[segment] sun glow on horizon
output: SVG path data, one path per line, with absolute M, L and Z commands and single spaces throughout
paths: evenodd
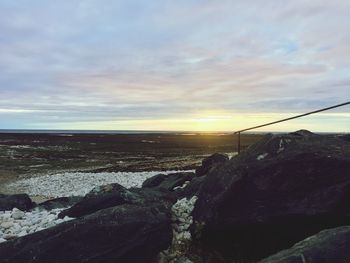
M 214 110 L 216 111 L 208 111 L 198 112 L 182 118 L 142 119 L 119 120 L 105 121 L 92 121 L 68 123 L 61 122 L 54 125 L 47 124 L 44 128 L 39 125 L 34 125 L 30 128 L 40 129 L 42 128 L 57 129 L 96 130 L 124 130 L 147 131 L 182 131 L 205 132 L 230 132 L 262 124 L 297 115 L 297 113 L 233 113 Z M 315 132 L 333 132 L 332 123 L 336 123 L 339 127 L 338 132 L 349 132 L 349 125 L 350 113 L 322 113 L 320 114 L 306 117 L 299 119 L 270 126 L 260 129 L 255 130 L 258 131 L 292 131 L 302 129 L 308 129 Z

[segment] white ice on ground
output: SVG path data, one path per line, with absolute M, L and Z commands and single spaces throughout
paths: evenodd
M 267 155 L 268 157 L 268 153 L 263 153 L 265 154 L 260 154 L 260 155 L 256 157 L 258 158 L 256 158 L 258 161 L 264 159 Z
M 39 195 L 52 198 L 54 197 L 75 196 L 83 196 L 93 189 L 94 187 L 113 183 L 118 183 L 126 188 L 135 187 L 141 187 L 143 182 L 148 178 L 160 173 L 167 174 L 178 172 L 189 172 L 187 171 L 146 171 L 142 172 L 108 172 L 96 173 L 68 172 L 24 179 L 11 183 L 6 186 L 9 189 L 15 189 L 19 192 L 26 193 L 30 195 Z
M 13 210 L 4 211 L 0 211 L 0 243 L 19 237 L 42 230 L 73 219 L 67 216 L 62 219 L 57 218 L 59 213 L 66 208 L 54 209 L 49 211 L 41 209 L 36 208 L 29 212 L 24 212 L 16 208 L 11 209 Z

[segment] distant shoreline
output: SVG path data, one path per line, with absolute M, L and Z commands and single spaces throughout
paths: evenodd
M 119 135 L 131 135 L 154 134 L 182 135 L 202 135 L 200 134 L 208 135 L 213 134 L 218 135 L 233 135 L 234 131 L 166 131 L 154 130 L 156 131 L 148 130 L 66 130 L 32 129 L 0 129 L 0 134 L 52 134 L 58 135 L 60 134 L 65 135 L 96 134 Z M 278 134 L 289 133 L 289 131 L 282 132 L 280 131 L 248 131 L 243 134 L 262 134 L 271 133 Z M 315 132 L 321 134 L 346 134 L 346 132 Z

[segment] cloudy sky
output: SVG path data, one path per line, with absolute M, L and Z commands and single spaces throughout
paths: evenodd
M 234 130 L 283 118 L 350 100 L 350 0 L 295 0 L 291 1 L 269 0 L 176 0 L 60 0 L 0 0 L 0 129 L 81 129 L 144 130 Z M 350 131 L 350 105 L 333 111 L 270 127 L 266 130 L 291 130 L 305 128 L 316 131 Z

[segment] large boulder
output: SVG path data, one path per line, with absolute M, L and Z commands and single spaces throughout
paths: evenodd
M 12 210 L 13 208 L 17 208 L 24 211 L 32 209 L 36 204 L 31 200 L 27 194 L 20 194 L 10 195 L 0 194 L 0 210 Z
M 334 136 L 321 136 L 305 131 L 299 131 L 291 134 L 281 135 L 269 135 L 236 157 L 209 171 L 200 189 L 193 213 L 195 223 L 192 228 L 193 235 L 202 241 L 218 248 L 228 257 L 250 257 L 253 261 L 272 254 L 324 229 L 350 223 L 350 165 L 350 144 Z
M 216 153 L 206 158 L 202 161 L 202 165 L 196 169 L 196 176 L 200 177 L 201 176 L 206 175 L 211 169 L 220 164 L 224 163 L 229 160 L 229 157 L 225 154 Z
M 195 174 L 191 172 L 176 172 L 178 173 L 173 173 L 165 175 L 166 174 L 159 174 L 145 180 L 142 186 L 144 188 L 153 188 L 155 187 L 168 190 L 169 191 L 173 191 L 175 187 L 182 186 L 186 181 L 190 181 L 194 178 Z
M 80 201 L 75 204 L 71 207 L 61 212 L 59 215 L 60 218 L 64 218 L 65 216 L 74 217 L 79 217 L 87 215 L 97 211 L 103 209 L 124 204 L 131 204 L 146 205 L 156 203 L 162 204 L 168 206 L 177 201 L 170 194 L 168 191 L 164 191 L 161 189 L 148 189 L 132 188 L 128 189 L 116 183 L 96 187 L 90 192 Z
M 75 263 L 84 262 L 88 263 L 101 262 L 110 263 L 121 262 L 151 262 L 156 255 L 170 245 L 172 237 L 171 221 L 168 209 L 161 206 L 153 206 L 145 207 L 130 205 L 122 205 L 117 207 L 101 210 L 93 214 L 57 225 L 57 226 L 0 244 L 0 254 L 1 262 L 12 263 L 24 262 L 29 263 L 48 263 L 46 262 L 59 263 L 63 262 L 70 263 Z
M 292 248 L 284 250 L 259 262 L 260 263 L 301 263 L 310 262 L 325 263 L 329 262 L 346 263 L 350 262 L 350 225 L 336 228 L 323 231 L 296 244 Z

